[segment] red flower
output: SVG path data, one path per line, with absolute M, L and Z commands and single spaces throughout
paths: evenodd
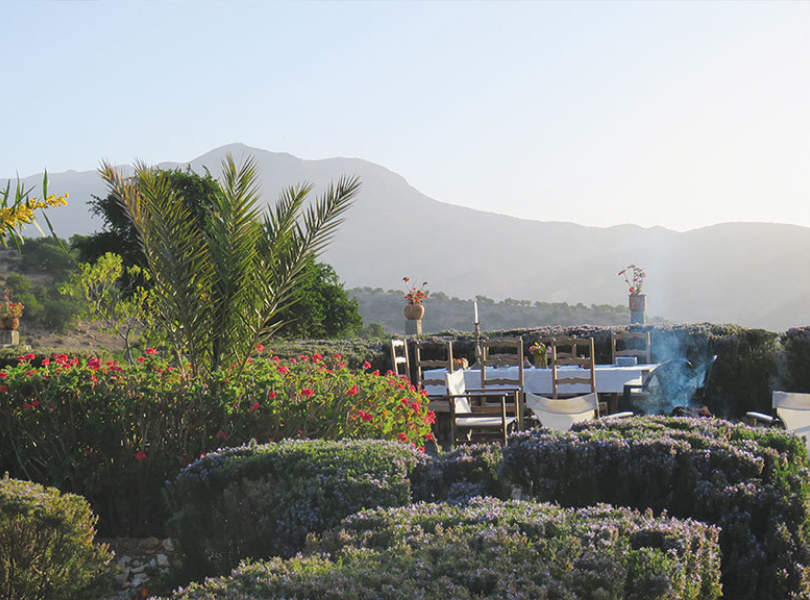
M 41 364 L 44 367 L 46 367 L 50 365 L 50 359 L 44 358 L 46 359 L 42 359 Z
M 429 432 L 424 436 L 424 437 L 426 441 L 432 441 L 434 438 L 433 434 Z
M 291 363 L 297 363 L 297 359 L 294 357 L 292 357 L 289 359 Z
M 35 370 L 30 370 L 26 372 L 26 376 L 29 377 L 30 377 L 36 374 L 38 372 Z
M 398 436 L 399 441 L 404 442 L 408 442 L 408 438 L 407 434 L 403 433 L 399 433 Z
M 263 344 L 262 345 L 261 343 L 256 345 L 256 350 L 260 355 L 264 350 L 265 348 Z
M 146 358 L 143 356 L 139 356 L 137 360 L 141 363 L 145 362 Z
M 347 390 L 346 394 L 351 396 L 354 395 L 358 394 L 358 387 L 355 383 L 349 390 Z
M 371 368 L 371 366 L 372 366 L 370 362 L 366 360 L 367 361 L 364 361 L 362 366 L 363 370 L 367 370 Z
M 3 386 L 0 386 L 0 392 L 6 392 L 8 389 L 9 388 L 5 385 L 1 385 Z
M 40 404 L 41 403 L 37 400 L 33 400 L 31 403 L 34 407 L 38 407 Z
M 140 452 L 136 452 L 134 456 L 137 461 L 142 461 L 146 459 L 147 458 L 147 454 L 142 451 L 138 451 Z
M 362 410 L 358 410 L 358 414 L 363 422 L 370 422 L 373 420 L 373 416 L 370 414 Z
M 290 372 L 289 371 L 284 365 L 278 367 L 278 372 L 282 374 L 286 374 Z
M 333 356 L 333 358 L 337 360 L 341 360 L 342 359 L 342 355 L 339 353 L 334 353 Z
M 323 359 L 323 357 L 321 354 L 317 353 L 313 353 L 312 358 L 312 360 L 317 362 Z
M 87 366 L 91 369 L 95 370 L 99 369 L 101 365 L 101 361 L 98 358 L 94 357 L 89 360 L 88 361 Z
M 372 376 L 373 375 L 379 376 L 380 374 L 379 370 L 376 370 L 372 372 Z
M 428 424 L 432 424 L 435 423 L 435 412 L 431 410 L 428 410 L 426 414 L 424 419 L 424 423 Z
M 223 440 L 223 441 L 228 439 L 228 435 L 225 431 L 221 430 L 219 430 L 216 434 L 216 438 L 219 439 Z
M 277 395 L 276 392 L 272 391 L 268 393 L 268 399 L 275 399 Z
M 3 371 L 1 371 L 0 374 L 0 379 L 4 379 L 8 377 L 8 376 L 7 372 Z
M 406 398 L 404 398 L 400 401 L 403 406 L 408 406 L 409 404 L 409 400 Z
M 425 449 L 424 446 L 420 446 L 417 448 L 419 452 L 425 453 Z
M 254 411 L 258 409 L 260 405 L 259 402 L 255 402 L 249 407 L 249 411 L 253 412 Z
M 302 395 L 308 398 L 312 396 L 314 394 L 314 390 L 311 388 L 304 388 L 300 391 Z
M 146 354 L 149 355 L 153 355 L 157 354 L 157 350 L 156 349 L 152 347 L 148 347 L 145 351 Z

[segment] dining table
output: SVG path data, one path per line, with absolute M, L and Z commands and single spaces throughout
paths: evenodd
M 614 364 L 596 364 L 595 368 L 597 393 L 612 394 L 623 394 L 625 384 L 641 380 L 658 367 L 657 363 L 642 363 L 629 366 L 622 366 Z M 550 395 L 552 391 L 552 368 L 524 367 L 524 390 L 535 395 Z M 488 366 L 486 373 L 488 379 L 504 378 L 517 379 L 519 370 L 517 366 L 502 367 Z M 588 378 L 591 371 L 575 366 L 558 366 L 558 377 L 564 378 L 579 377 Z M 590 385 L 579 383 L 575 384 L 561 384 L 558 389 L 558 393 L 564 395 L 573 395 L 591 393 Z M 469 368 L 464 370 L 465 386 L 469 389 L 481 388 L 481 372 L 479 368 Z M 435 369 L 424 371 L 424 379 L 441 379 L 447 369 Z M 444 386 L 432 385 L 425 388 L 429 396 L 440 396 L 446 393 Z M 488 388 L 497 389 L 511 386 L 487 385 Z

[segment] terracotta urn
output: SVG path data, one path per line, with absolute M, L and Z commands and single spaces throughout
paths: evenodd
M 404 315 L 406 319 L 411 320 L 420 320 L 423 318 L 425 310 L 423 304 L 419 303 L 407 303 L 404 308 Z
M 629 307 L 630 311 L 637 312 L 642 312 L 646 310 L 646 294 L 631 294 L 629 297 Z

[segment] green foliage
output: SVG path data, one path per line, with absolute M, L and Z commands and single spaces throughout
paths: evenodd
M 163 483 L 195 458 L 222 446 L 301 437 L 316 437 L 328 440 L 370 438 L 402 441 L 419 448 L 426 442 L 435 416 L 415 391 L 392 377 L 347 369 L 341 357 L 304 356 L 288 360 L 254 357 L 241 372 L 235 366 L 192 377 L 173 367 L 153 349 L 149 350 L 134 367 L 92 359 L 80 362 L 61 354 L 43 361 L 32 353 L 22 356 L 17 367 L 0 370 L 0 471 L 85 495 L 100 517 L 100 526 L 105 535 L 139 535 L 160 533 L 167 516 L 159 494 Z
M 245 557 L 291 556 L 302 549 L 307 535 L 337 524 L 342 518 L 363 508 L 404 505 L 410 501 L 410 474 L 416 466 L 427 461 L 424 455 L 403 444 L 377 441 L 330 442 L 319 441 L 294 441 L 229 449 L 210 454 L 184 469 L 167 490 L 175 512 L 170 521 L 170 529 L 182 553 L 185 574 L 194 578 L 226 572 Z
M 0 596 L 5 600 L 80 600 L 97 597 L 104 590 L 108 565 L 113 557 L 106 546 L 94 544 L 96 518 L 83 498 L 34 483 L 6 478 L 0 480 Z
M 357 310 L 357 301 L 348 297 L 334 270 L 331 266 L 317 262 L 310 257 L 301 273 L 295 292 L 295 303 L 279 313 L 279 320 L 285 323 L 278 331 L 278 335 L 289 338 L 302 338 L 319 339 L 348 337 L 359 331 L 364 323 Z
M 383 342 L 374 340 L 368 340 L 357 338 L 335 340 L 292 340 L 278 339 L 273 341 L 272 346 L 273 353 L 283 358 L 293 358 L 304 355 L 320 354 L 324 356 L 332 356 L 339 353 L 349 368 L 360 369 L 364 363 L 369 362 L 371 370 L 386 372 L 392 367 Z M 390 340 L 386 339 L 385 344 Z
M 246 562 L 226 577 L 193 584 L 173 595 L 176 600 L 208 600 L 231 598 L 322 600 L 362 599 L 409 600 L 414 598 L 493 599 L 554 599 L 713 600 L 720 596 L 717 530 L 692 521 L 683 521 L 604 506 L 575 511 L 551 505 L 477 498 L 468 505 L 427 504 L 363 511 L 344 519 L 340 526 L 311 541 L 305 553 L 292 559 Z
M 753 428 L 720 420 L 649 417 L 623 420 L 604 419 L 577 425 L 574 432 L 558 433 L 540 430 L 515 434 L 504 451 L 502 478 L 533 499 L 557 502 L 564 506 L 586 506 L 601 502 L 662 512 L 681 518 L 690 518 L 716 525 L 720 530 L 719 542 L 723 553 L 723 586 L 725 598 L 761 600 L 803 597 L 810 585 L 810 489 L 808 453 L 802 439 L 779 430 Z
M 182 201 L 182 193 L 156 170 L 139 165 L 132 182 L 126 181 L 107 164 L 101 171 L 115 200 L 124 207 L 126 216 L 136 230 L 154 286 L 154 310 L 172 350 L 188 359 L 195 369 L 213 370 L 224 364 L 243 363 L 255 344 L 270 337 L 280 326 L 279 313 L 295 301 L 295 291 L 307 262 L 325 248 L 359 188 L 359 180 L 343 178 L 312 205 L 304 206 L 311 187 L 299 186 L 287 189 L 262 222 L 260 218 L 258 181 L 253 160 L 238 166 L 229 155 L 223 162 L 221 183 L 209 206 L 201 207 L 201 217 Z
M 153 330 L 157 328 L 151 317 L 150 308 L 153 297 L 152 291 L 138 284 L 126 294 L 123 285 L 123 276 L 130 281 L 145 279 L 148 284 L 148 277 L 137 264 L 124 269 L 122 258 L 117 254 L 105 253 L 94 264 L 80 263 L 78 273 L 74 273 L 67 282 L 59 288 L 60 293 L 71 297 L 82 304 L 84 310 L 82 316 L 92 321 L 101 323 L 107 331 L 119 338 L 124 344 L 127 358 L 131 364 L 134 360 L 132 354 L 133 346 L 144 336 L 152 338 L 152 342 L 157 341 Z
M 787 372 L 786 391 L 810 393 L 810 327 L 791 328 L 781 337 L 786 353 L 788 374 Z
M 65 241 L 51 237 L 25 238 L 20 251 L 21 259 L 19 265 L 20 270 L 27 273 L 47 274 L 57 281 L 61 281 L 77 268 L 75 256 L 69 249 Z
M 55 287 L 47 287 L 43 285 L 34 285 L 28 277 L 18 273 L 12 273 L 7 277 L 5 286 L 6 292 L 14 301 L 22 302 L 24 306 L 22 322 L 23 329 L 27 324 L 60 332 L 66 331 L 79 314 L 82 305 L 78 302 L 61 296 Z

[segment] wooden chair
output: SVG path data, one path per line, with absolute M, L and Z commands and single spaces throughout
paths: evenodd
M 411 382 L 411 374 L 410 361 L 407 340 L 393 338 L 390 343 L 390 347 L 392 366 L 392 370 L 397 378 L 404 376 Z
M 552 381 L 552 398 L 557 400 L 560 396 L 560 386 L 579 384 L 589 385 L 590 393 L 596 395 L 595 351 L 593 338 L 572 338 L 557 338 L 552 341 L 551 349 Z M 578 372 L 568 372 L 568 369 L 559 369 L 563 366 L 576 366 L 588 372 L 586 376 Z M 587 356 L 580 355 L 581 351 L 587 352 Z
M 426 380 L 423 371 L 427 369 L 445 369 L 451 373 L 455 370 L 454 366 L 452 341 L 443 342 L 427 341 L 416 339 L 414 353 L 415 357 L 415 364 L 416 386 L 418 390 L 422 390 L 427 386 L 445 386 L 444 374 L 432 376 Z M 423 356 L 426 350 L 429 353 L 439 354 L 443 356 L 438 359 L 424 359 Z
M 474 405 L 470 392 L 466 388 L 464 372 L 459 369 L 451 373 L 445 373 L 445 379 L 450 415 L 451 443 L 455 443 L 459 430 L 464 431 L 466 441 L 472 441 L 479 437 L 495 437 L 505 446 L 510 429 L 517 425 L 517 414 L 509 416 L 507 398 L 512 398 L 512 393 L 507 390 L 501 392 L 489 391 L 488 396 L 496 396 L 500 399 L 498 404 Z M 512 404 L 513 409 L 517 410 L 517 404 Z
M 772 406 L 776 414 L 775 417 L 752 411 L 746 412 L 746 417 L 773 426 L 782 425 L 788 431 L 804 438 L 805 445 L 810 449 L 810 393 L 795 393 L 780 391 L 772 391 Z
M 524 353 L 522 336 L 513 338 L 493 338 L 481 340 L 480 356 L 481 392 L 485 393 L 489 390 L 494 390 L 498 393 L 508 390 L 513 395 L 515 412 L 520 428 L 523 421 L 523 412 L 522 407 L 525 403 Z M 493 367 L 516 367 L 516 370 L 509 369 L 492 376 L 487 375 L 487 366 Z
M 629 331 L 611 332 L 611 361 L 613 365 L 617 364 L 617 357 L 624 356 L 635 356 L 641 364 L 651 364 L 651 349 L 650 332 L 635 331 Z M 623 349 L 617 349 L 620 342 Z M 643 348 L 633 347 L 632 346 L 636 346 L 643 345 Z M 641 344 L 636 343 L 641 339 Z

